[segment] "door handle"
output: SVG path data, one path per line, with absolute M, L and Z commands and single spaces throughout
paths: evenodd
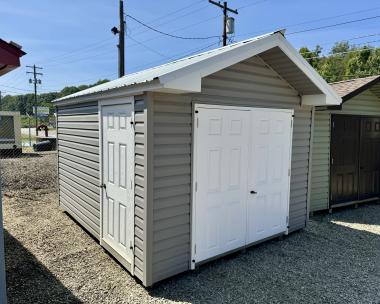
M 252 191 L 251 189 L 250 194 L 257 194 L 257 192 L 253 190 Z
M 101 184 L 100 187 L 106 189 L 106 184 Z

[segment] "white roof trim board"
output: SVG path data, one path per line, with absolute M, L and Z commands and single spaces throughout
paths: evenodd
M 179 93 L 194 93 L 201 92 L 201 82 L 202 78 L 235 64 L 264 52 L 273 48 L 279 47 L 297 67 L 303 73 L 308 77 L 320 92 L 320 94 L 301 96 L 303 105 L 340 105 L 341 99 L 337 94 L 309 64 L 285 38 L 282 31 L 267 34 L 192 56 L 168 63 L 163 65 L 127 75 L 118 79 L 52 101 L 61 104 L 82 102 L 97 99 L 107 98 L 115 96 L 135 94 L 139 92 L 149 91 Z

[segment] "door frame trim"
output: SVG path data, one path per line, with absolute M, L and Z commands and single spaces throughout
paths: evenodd
M 291 114 L 292 116 L 291 120 L 292 126 L 290 134 L 290 153 L 289 168 L 290 172 L 289 179 L 289 185 L 288 187 L 289 191 L 287 209 L 286 215 L 288 219 L 287 227 L 283 234 L 288 234 L 289 229 L 290 205 L 290 190 L 291 182 L 293 142 L 294 118 L 294 109 L 269 108 L 249 106 L 233 106 L 213 104 L 204 104 L 196 100 L 192 100 L 192 112 L 193 116 L 192 121 L 192 134 L 191 177 L 191 194 L 190 223 L 191 227 L 190 232 L 190 244 L 191 248 L 190 261 L 190 270 L 195 270 L 196 266 L 208 261 L 208 260 L 212 260 L 220 256 L 223 256 L 250 246 L 278 236 L 278 235 L 271 236 L 262 240 L 252 243 L 228 252 L 223 253 L 215 257 L 212 257 L 204 261 L 196 262 L 196 251 L 195 247 L 196 243 L 196 227 L 195 223 L 196 213 L 196 192 L 197 162 L 196 143 L 199 137 L 196 125 L 198 117 L 197 112 L 198 108 L 210 109 L 237 110 L 250 112 L 255 109 L 265 110 L 275 112 L 285 112 Z
M 100 230 L 99 239 L 100 245 L 112 254 L 115 252 L 118 253 L 109 244 L 103 241 L 103 206 L 104 190 L 101 186 L 104 182 L 104 175 L 103 156 L 104 152 L 103 141 L 103 108 L 106 106 L 113 106 L 118 105 L 131 104 L 132 108 L 131 115 L 133 123 L 135 120 L 134 113 L 135 115 L 134 106 L 134 96 L 129 96 L 122 98 L 116 98 L 105 100 L 98 100 L 98 108 L 99 130 L 99 176 L 100 186 L 99 184 L 100 192 Z M 133 250 L 132 258 L 130 262 L 119 254 L 113 256 L 119 260 L 122 265 L 126 264 L 124 263 L 130 264 L 130 274 L 134 276 L 134 248 Z M 133 249 L 134 247 L 134 239 L 135 231 L 133 222 L 133 234 L 132 243 Z M 132 185 L 133 196 L 134 198 L 134 172 L 132 172 L 133 178 L 133 187 Z M 133 219 L 135 218 L 134 205 L 132 209 L 132 213 Z M 133 150 L 134 152 L 135 139 L 133 135 Z M 135 205 L 134 199 L 132 204 Z M 113 250 L 108 250 L 110 248 Z

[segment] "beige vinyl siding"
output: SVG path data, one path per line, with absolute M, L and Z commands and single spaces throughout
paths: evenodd
M 191 179 L 191 163 L 192 117 L 191 98 L 181 95 L 155 94 L 153 103 L 154 111 L 154 124 L 153 128 L 154 148 L 153 168 L 154 172 L 153 223 L 153 258 L 152 275 L 153 283 L 189 269 L 190 251 L 190 211 Z
M 305 227 L 307 216 L 307 194 L 309 151 L 311 129 L 311 107 L 300 107 L 300 99 L 297 92 L 292 88 L 259 58 L 255 57 L 204 78 L 202 82 L 202 93 L 189 95 L 154 94 L 154 125 L 153 129 L 154 143 L 153 151 L 154 159 L 154 187 L 153 234 L 152 238 L 153 254 L 152 266 L 153 283 L 188 269 L 190 264 L 190 220 L 191 198 L 191 152 L 192 130 L 192 104 L 199 103 L 257 107 L 280 108 L 295 109 L 293 144 L 291 189 L 290 200 L 290 232 Z
M 146 206 L 146 133 L 146 96 L 135 96 L 135 114 L 134 118 L 135 122 L 135 220 L 134 227 L 135 231 L 134 244 L 134 275 L 144 282 L 144 274 L 146 263 L 145 259 L 146 251 L 146 218 L 145 213 L 147 209 Z
M 57 133 L 58 141 L 58 168 L 59 190 L 59 198 L 60 206 L 74 218 L 87 230 L 95 237 L 99 240 L 100 234 L 100 193 L 99 186 L 100 182 L 99 169 L 99 128 L 98 107 L 97 102 L 93 102 L 72 106 L 58 107 L 58 129 Z
M 330 160 L 330 118 L 331 116 L 329 111 L 315 111 L 314 124 L 313 144 L 312 163 L 311 191 L 310 204 L 310 211 L 312 212 L 320 210 L 328 209 L 329 203 L 329 180 L 330 168 L 329 164 Z
M 373 116 L 380 116 L 380 99 L 369 90 L 366 91 L 345 102 L 342 107 L 342 110 L 328 111 L 316 111 L 315 114 L 314 130 L 313 149 L 312 167 L 311 190 L 310 211 L 314 211 L 325 210 L 329 208 L 329 196 L 330 174 L 330 139 L 331 129 L 330 122 L 332 114 L 366 115 Z

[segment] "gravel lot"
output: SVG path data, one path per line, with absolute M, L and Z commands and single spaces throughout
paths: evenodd
M 363 205 L 358 208 L 341 210 L 331 215 L 322 214 L 314 217 L 307 229 L 279 240 L 270 241 L 241 253 L 204 265 L 194 272 L 189 272 L 166 281 L 147 291 L 134 279 L 67 215 L 59 210 L 57 204 L 55 154 L 45 154 L 41 156 L 1 160 L 3 186 L 7 281 L 9 303 L 239 303 L 380 303 L 380 204 Z

